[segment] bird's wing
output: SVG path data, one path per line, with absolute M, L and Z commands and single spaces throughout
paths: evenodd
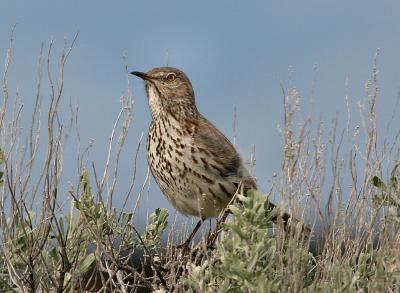
M 197 147 L 199 153 L 202 153 L 202 162 L 205 166 L 205 168 L 215 176 L 220 176 L 226 180 L 228 179 L 234 183 L 238 183 L 242 182 L 245 188 L 252 188 L 256 189 L 256 184 L 254 179 L 250 174 L 244 165 L 242 159 L 228 139 L 215 127 L 205 118 L 201 116 L 200 119 L 198 119 L 192 135 L 193 139 L 193 145 Z
M 207 168 L 213 175 L 234 183 L 242 183 L 245 189 L 257 189 L 256 182 L 244 165 L 240 156 L 234 147 L 226 137 L 204 117 L 200 117 L 195 125 L 192 124 L 193 145 L 197 146 L 199 152 L 202 153 L 207 160 L 203 163 L 207 164 L 212 168 Z M 285 226 L 291 217 L 289 214 L 284 212 L 281 216 Z M 269 207 L 274 208 L 277 206 L 269 201 Z M 272 221 L 276 221 L 276 216 Z

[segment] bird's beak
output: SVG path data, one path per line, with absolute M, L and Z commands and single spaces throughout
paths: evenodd
M 152 79 L 152 77 L 145 73 L 136 71 L 132 71 L 134 72 L 129 72 L 133 75 L 137 76 L 142 79 L 147 81 L 151 81 Z

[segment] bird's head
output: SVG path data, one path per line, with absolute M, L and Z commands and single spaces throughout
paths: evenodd
M 178 69 L 170 67 L 158 67 L 160 68 L 155 68 L 146 73 L 135 71 L 130 73 L 137 76 L 145 81 L 147 94 L 153 116 L 161 113 L 167 111 L 179 112 L 185 110 L 193 111 L 197 112 L 195 104 L 194 92 L 190 81 L 184 72 Z

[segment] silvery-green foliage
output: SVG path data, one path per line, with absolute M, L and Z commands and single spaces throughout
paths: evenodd
M 167 224 L 168 210 L 164 208 L 158 208 L 150 215 L 149 220 L 149 222 L 142 237 L 144 244 L 148 248 L 152 248 L 159 244 L 160 242 L 160 238 L 162 233 L 165 229 Z
M 276 292 L 280 290 L 283 276 L 282 272 L 285 268 L 285 259 L 284 255 L 286 248 L 280 251 L 275 235 L 270 235 L 269 231 L 273 226 L 272 220 L 278 213 L 277 209 L 268 209 L 268 199 L 260 193 L 255 191 L 249 191 L 247 196 L 238 195 L 238 203 L 229 207 L 233 215 L 232 219 L 226 225 L 227 231 L 223 233 L 221 241 L 217 245 L 216 249 L 210 259 L 197 266 L 193 264 L 188 265 L 189 273 L 184 282 L 193 290 L 200 292 L 236 292 L 240 291 L 249 292 Z M 297 251 L 303 255 L 303 267 L 308 267 L 311 263 L 307 252 L 300 244 Z

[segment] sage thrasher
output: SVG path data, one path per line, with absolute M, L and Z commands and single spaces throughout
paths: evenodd
M 241 184 L 245 190 L 257 188 L 256 182 L 244 165 L 243 160 L 228 139 L 211 123 L 199 112 L 196 106 L 194 92 L 190 81 L 183 71 L 169 67 L 161 67 L 153 69 L 146 73 L 134 71 L 130 73 L 144 79 L 152 117 L 147 140 L 147 158 L 150 170 L 161 190 L 177 210 L 184 214 L 201 218 L 194 230 L 185 243 L 189 244 L 204 219 L 217 216 L 228 204 Z M 286 222 L 290 217 L 285 213 L 282 218 Z M 271 202 L 270 207 L 275 207 Z

